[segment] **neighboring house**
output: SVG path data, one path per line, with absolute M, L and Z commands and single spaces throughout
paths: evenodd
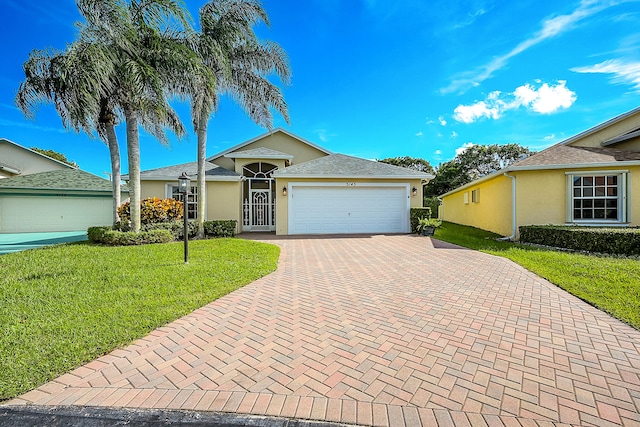
M 636 108 L 494 173 L 451 191 L 441 196 L 440 217 L 446 221 L 472 226 L 497 233 L 515 240 L 518 236 L 517 227 L 525 225 L 563 224 L 595 226 L 640 226 L 640 108 Z
M 206 220 L 229 219 L 238 221 L 238 231 L 275 231 L 277 235 L 367 233 L 410 233 L 409 208 L 422 206 L 422 187 L 433 175 L 373 161 L 333 153 L 282 129 L 276 129 L 208 158 L 206 169 Z M 141 172 L 141 197 L 181 198 L 177 191 L 177 178 L 185 171 L 192 179 L 192 193 L 187 200 L 188 217 L 194 219 L 197 213 L 196 162 Z
M 69 165 L 27 148 L 13 142 L 4 138 L 0 138 L 0 179 L 24 175 L 55 170 L 63 170 L 72 169 L 73 167 Z
M 53 159 L 5 139 L 0 139 L 0 207 L 0 233 L 57 232 L 86 230 L 89 226 L 106 225 L 112 224 L 112 189 L 110 181 L 80 170 L 57 160 Z M 126 193 L 123 198 L 129 197 Z
M 0 180 L 0 233 L 49 232 L 76 231 L 86 230 L 89 226 L 111 225 L 113 221 L 112 210 L 113 203 L 111 182 L 81 170 L 73 169 L 43 172 Z M 129 194 L 123 194 L 124 199 Z

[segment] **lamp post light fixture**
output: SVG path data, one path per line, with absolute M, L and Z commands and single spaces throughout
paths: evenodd
M 188 235 L 187 200 L 190 187 L 190 177 L 184 171 L 181 176 L 178 177 L 178 192 L 183 195 L 183 221 L 184 229 L 184 262 L 188 264 Z

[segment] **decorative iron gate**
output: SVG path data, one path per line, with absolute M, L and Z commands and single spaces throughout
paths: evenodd
M 243 229 L 249 231 L 271 231 L 275 230 L 275 206 L 271 199 L 271 190 L 252 190 L 249 198 L 245 198 L 243 205 L 244 220 L 243 221 Z
M 278 168 L 273 165 L 262 163 L 256 163 L 244 167 L 244 173 L 245 179 L 243 205 L 243 231 L 275 231 L 275 196 L 274 191 L 275 181 L 270 175 Z

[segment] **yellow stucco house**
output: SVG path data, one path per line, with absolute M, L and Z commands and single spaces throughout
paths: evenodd
M 525 225 L 545 225 L 640 226 L 640 108 L 636 108 L 579 134 L 503 169 L 451 191 L 441 196 L 440 217 L 445 221 L 472 226 L 497 233 L 512 239 L 518 239 L 518 227 Z
M 409 208 L 422 206 L 422 186 L 432 178 L 430 174 L 377 162 L 330 152 L 283 129 L 276 129 L 207 158 L 206 171 L 205 220 L 237 220 L 239 232 L 274 232 L 279 235 L 313 234 L 380 233 L 410 233 Z M 196 162 L 141 171 L 141 197 L 182 198 L 177 189 L 177 177 L 184 171 L 193 179 L 191 193 L 187 200 L 188 218 L 195 219 L 198 194 L 195 186 Z

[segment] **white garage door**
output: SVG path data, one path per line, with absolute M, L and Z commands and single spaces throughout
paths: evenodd
M 5 233 L 75 231 L 86 230 L 89 226 L 106 225 L 112 225 L 112 199 L 101 197 L 38 196 L 6 196 L 0 196 L 0 232 Z
M 291 190 L 289 202 L 289 234 L 334 234 L 357 233 L 410 233 L 409 218 L 409 204 L 408 186 L 382 187 L 347 186 L 333 187 L 301 186 L 291 186 Z

